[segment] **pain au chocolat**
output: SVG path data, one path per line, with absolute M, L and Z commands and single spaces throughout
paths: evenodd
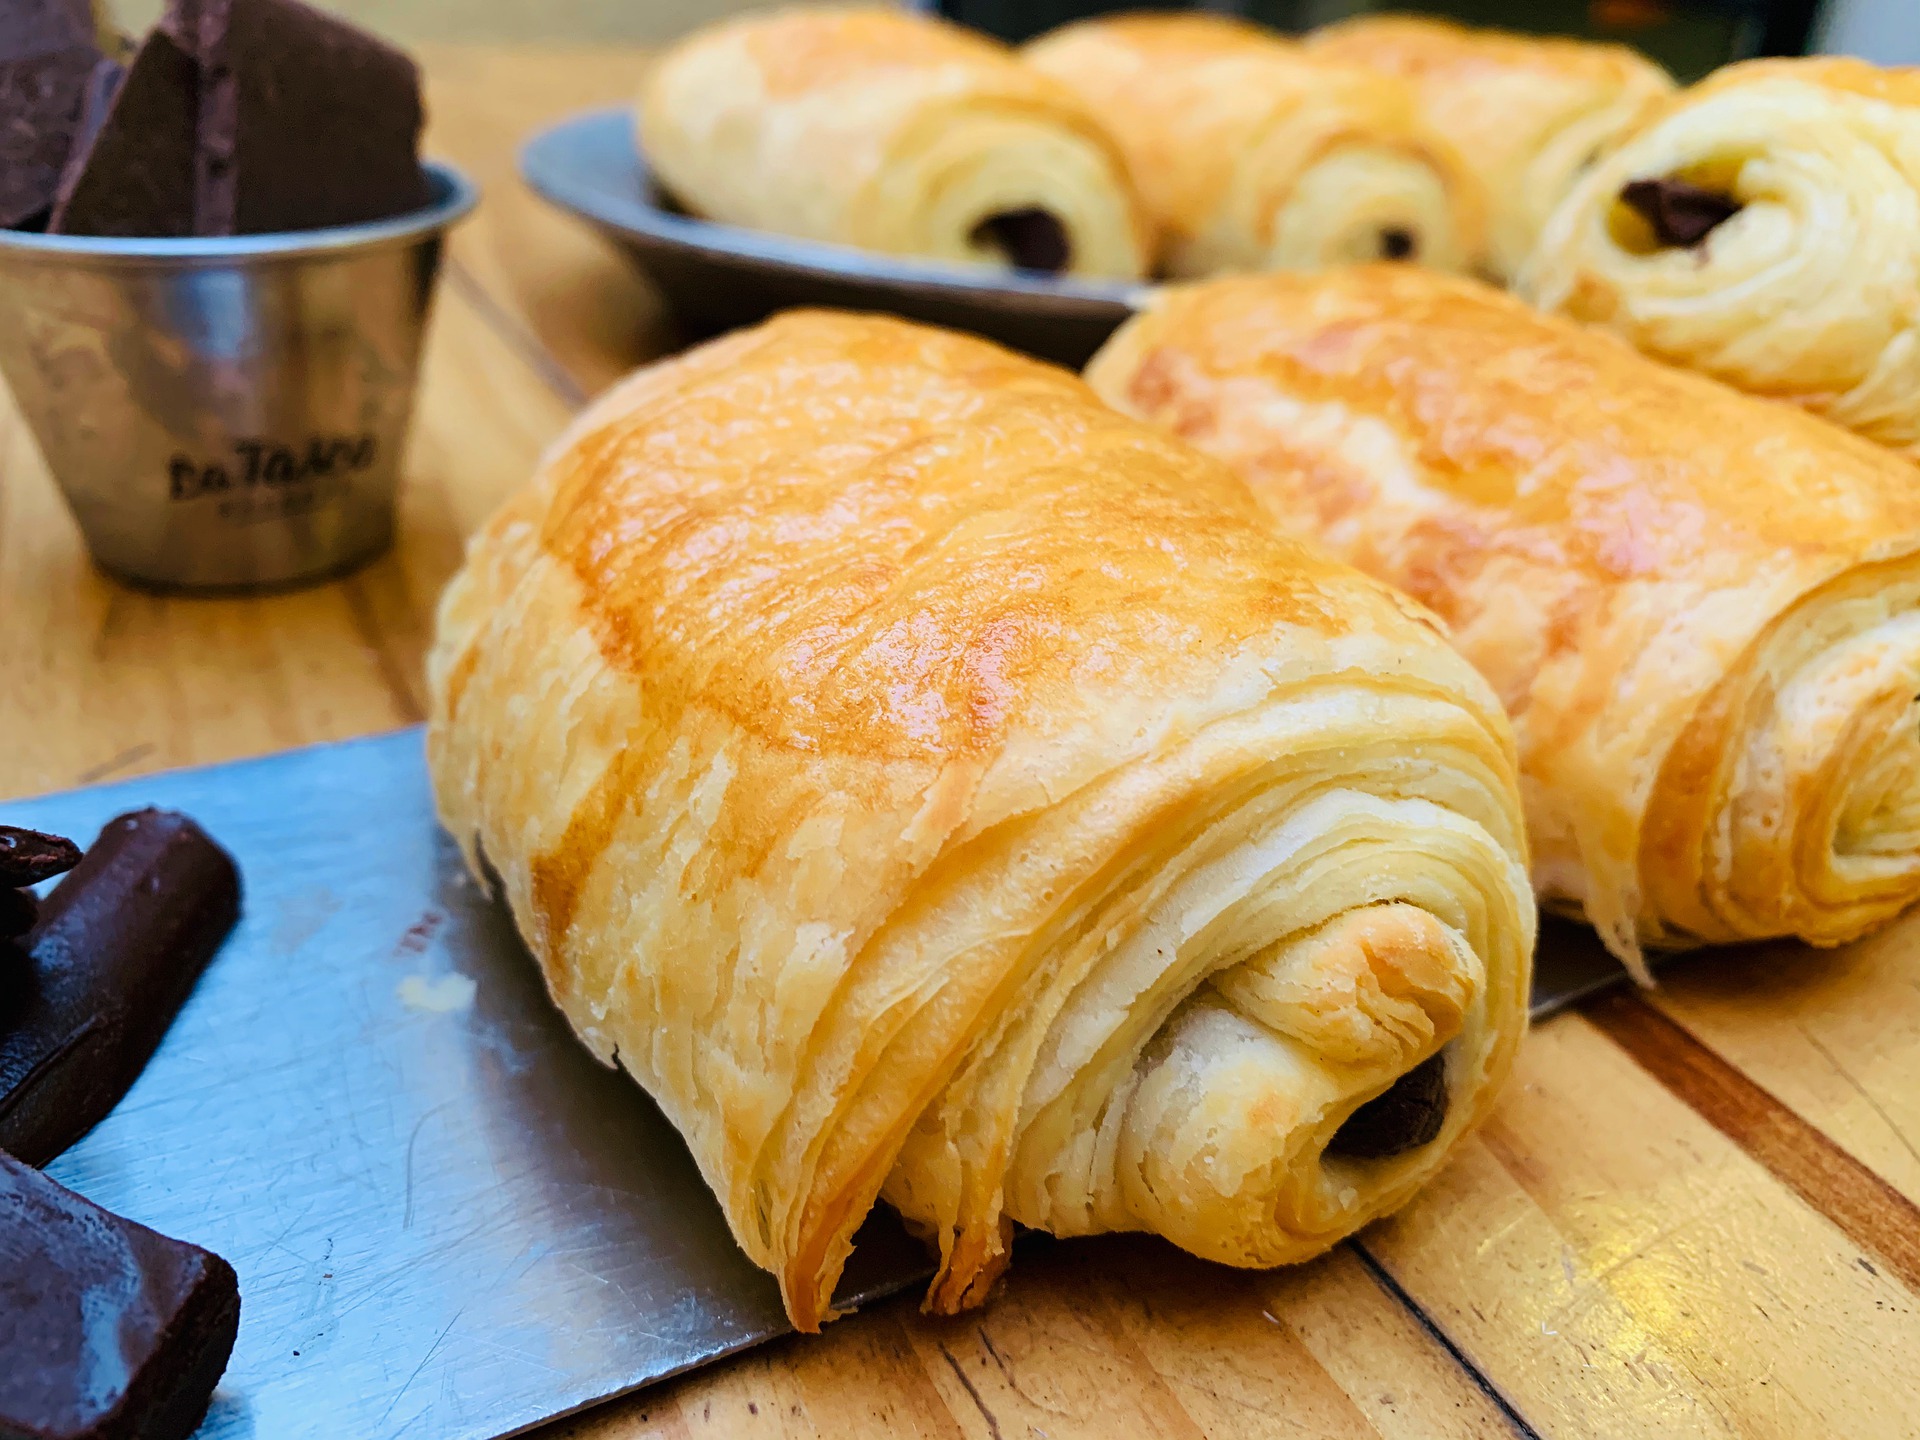
M 1882 924 L 1920 895 L 1920 489 L 1907 462 L 1819 419 L 1645 358 L 1612 337 L 1539 312 L 1478 282 L 1377 265 L 1325 276 L 1251 277 L 1174 290 L 1116 334 L 1087 370 L 1094 388 L 1126 412 L 1158 422 L 1234 466 L 1287 529 L 1308 535 L 1434 608 L 1513 714 L 1520 748 L 1537 888 L 1545 902 L 1585 913 L 1617 955 L 1638 967 L 1642 949 L 1789 936 L 1836 945 Z
M 799 8 L 727 20 L 697 31 L 664 54 L 647 76 L 639 107 L 640 144 L 656 174 L 674 197 L 700 216 L 730 224 L 893 254 L 1088 277 L 1137 278 L 1147 266 L 1145 230 L 1123 160 L 1099 123 L 1069 89 L 1024 67 L 1000 43 L 933 18 L 884 8 Z
M 1516 286 L 1535 303 L 1611 329 L 1647 353 L 1711 375 L 1744 390 L 1800 405 L 1912 459 L 1920 459 L 1920 68 L 1884 69 L 1850 58 L 1824 57 L 1732 64 L 1677 95 L 1582 179 L 1550 219 Z
M 1385 258 L 1456 270 L 1478 262 L 1484 244 L 1486 196 L 1448 139 L 1421 122 L 1411 89 L 1400 79 L 1307 53 L 1295 43 L 1246 22 L 1205 14 L 1129 14 L 1077 22 L 1034 41 L 1022 53 L 1028 65 L 1072 88 L 1095 110 L 1120 143 L 1155 226 L 1161 267 L 1175 277 L 1272 268 L 1306 269 Z
M 1510 280 L 1525 261 L 1546 219 L 1586 169 L 1674 88 L 1662 67 L 1626 46 L 1467 27 L 1427 15 L 1365 14 L 1315 30 L 1306 40 L 1312 56 L 1357 65 L 1404 80 L 1412 88 L 1420 114 L 1431 128 L 1450 139 L 1489 197 L 1489 239 L 1485 269 L 1503 281 Z
M 478 869 L 489 863 L 557 1002 L 589 1049 L 641 1082 L 680 1129 L 746 1253 L 777 1276 L 796 1325 L 820 1325 L 856 1229 L 882 1196 L 939 1247 L 933 1308 L 975 1304 L 1006 1261 L 1013 1222 L 1063 1235 L 1138 1229 L 1232 1265 L 1304 1260 L 1407 1199 L 1487 1110 L 1524 1029 L 1533 923 L 1510 731 L 1489 688 L 1403 596 L 1276 530 L 1224 466 L 1101 404 L 1076 377 L 968 337 L 873 317 L 802 311 L 636 373 L 591 407 L 477 537 L 442 603 L 430 665 L 429 759 L 442 819 Z

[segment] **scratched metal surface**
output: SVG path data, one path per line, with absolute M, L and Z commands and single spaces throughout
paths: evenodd
M 432 817 L 418 730 L 1 806 L 6 821 L 91 838 L 111 815 L 147 803 L 189 811 L 238 856 L 246 882 L 245 913 L 139 1082 L 107 1120 L 48 1169 L 57 1179 L 118 1213 L 217 1250 L 238 1268 L 243 1298 L 240 1337 L 201 1440 L 322 1436 L 454 1440 L 511 1433 L 786 1331 L 775 1285 L 740 1253 L 678 1136 L 630 1079 L 599 1067 L 570 1036 L 503 913 L 465 875 Z M 867 1299 L 925 1274 L 925 1253 L 885 1218 L 868 1228 L 843 1295 Z
M 237 1266 L 244 1298 L 239 1343 L 199 1440 L 329 1437 L 490 1440 L 634 1389 L 786 1331 L 774 1283 L 743 1257 L 678 1136 L 632 1082 L 597 1065 L 571 1037 L 501 909 L 467 877 L 433 817 L 417 730 L 0 806 L 0 819 L 90 839 L 110 816 L 149 803 L 193 813 L 241 862 L 246 913 L 134 1089 L 103 1124 L 48 1168 L 57 1179 L 118 1213 L 217 1250 Z M 1536 1016 L 1620 979 L 1620 968 L 1578 931 L 1548 927 L 1535 977 Z M 925 1254 L 883 1213 L 863 1232 L 841 1299 L 873 1299 L 925 1275 Z

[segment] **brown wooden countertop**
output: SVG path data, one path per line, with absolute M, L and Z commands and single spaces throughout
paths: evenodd
M 987 1309 L 955 1320 L 926 1319 L 905 1296 L 544 1432 L 544 1440 L 721 1437 L 1179 1437 L 1750 1436 L 1866 1440 L 1920 1433 L 1920 915 L 1874 939 L 1828 955 L 1777 947 L 1679 964 L 1656 995 L 1611 998 L 1539 1027 L 1497 1116 L 1414 1206 L 1308 1267 L 1261 1275 L 1222 1270 L 1138 1237 L 1053 1245 L 1023 1255 Z M 0 396 L 0 795 L 28 794 L 391 728 L 422 718 L 420 664 L 436 596 L 469 530 L 528 473 L 539 448 L 587 394 L 668 343 L 650 294 L 617 254 L 531 197 L 512 174 L 517 144 L 547 118 L 627 98 L 642 65 L 639 51 L 429 50 L 434 150 L 469 168 L 488 189 L 482 212 L 458 234 L 435 318 L 395 552 L 353 578 L 296 594 L 253 600 L 161 600 L 119 588 L 95 574 L 11 402 Z

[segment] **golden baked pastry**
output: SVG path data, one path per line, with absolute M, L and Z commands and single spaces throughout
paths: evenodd
M 940 1246 L 935 1308 L 976 1302 L 1006 1260 L 1011 1220 L 1062 1234 L 1142 1229 L 1229 1264 L 1268 1265 L 1307 1258 L 1407 1198 L 1487 1109 L 1524 1029 L 1533 923 L 1510 733 L 1493 694 L 1409 601 L 1317 551 L 1278 537 L 1224 466 L 1102 406 L 1077 378 L 974 339 L 875 317 L 796 312 L 637 373 L 593 406 L 477 538 L 442 603 L 430 667 L 429 757 L 441 815 L 470 858 L 488 857 L 556 1000 L 593 1053 L 630 1071 L 680 1128 L 746 1252 L 777 1275 L 796 1326 L 820 1324 L 856 1227 L 881 1193 Z
M 1298 45 L 1244 22 L 1207 14 L 1135 14 L 1077 22 L 1034 41 L 1023 52 L 1028 65 L 1076 89 L 1119 141 L 1158 234 L 1161 265 L 1176 277 L 1267 268 L 1309 268 L 1381 258 L 1411 260 L 1442 269 L 1465 269 L 1479 259 L 1485 236 L 1486 198 L 1451 146 L 1420 123 L 1409 87 L 1397 79 L 1308 55 Z
M 668 50 L 648 74 L 639 105 L 640 144 L 659 179 L 688 208 L 716 221 L 896 254 L 1095 277 L 1137 278 L 1146 268 L 1146 230 L 1122 160 L 1102 128 L 1070 91 L 1020 65 L 1006 46 L 936 19 L 893 10 L 820 8 L 749 15 L 705 27 Z
M 1307 38 L 1311 53 L 1396 75 L 1412 85 L 1422 116 L 1433 129 L 1448 138 L 1485 185 L 1490 205 L 1486 270 L 1499 279 L 1510 280 L 1527 256 L 1549 214 L 1586 167 L 1674 87 L 1664 69 L 1625 46 L 1470 28 L 1428 16 L 1378 14 L 1355 17 L 1320 29 Z
M 1616 953 L 1638 968 L 1641 949 L 1794 935 L 1823 946 L 1844 942 L 1887 920 L 1920 894 L 1920 488 L 1908 463 L 1812 417 L 1643 358 L 1613 338 L 1537 312 L 1478 283 L 1376 265 L 1321 277 L 1248 278 L 1173 291 L 1115 335 L 1087 372 L 1102 396 L 1229 461 L 1282 521 L 1433 607 L 1503 699 L 1517 727 L 1537 888 L 1544 901 L 1583 911 Z
M 1579 183 L 1550 220 L 1518 286 L 1539 305 L 1607 326 L 1650 354 L 1708 373 L 1744 390 L 1792 401 L 1883 444 L 1920 459 L 1920 69 L 1884 70 L 1850 58 L 1752 61 L 1727 67 L 1677 96 Z

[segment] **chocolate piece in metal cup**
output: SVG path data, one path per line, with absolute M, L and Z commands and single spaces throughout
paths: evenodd
M 109 573 L 143 586 L 179 590 L 245 590 L 319 580 L 355 568 L 388 547 L 422 341 L 447 227 L 473 209 L 478 189 L 452 166 L 428 164 L 432 203 L 423 210 L 375 223 L 294 233 L 187 239 L 123 239 L 0 232 L 0 365 L 97 562 Z

